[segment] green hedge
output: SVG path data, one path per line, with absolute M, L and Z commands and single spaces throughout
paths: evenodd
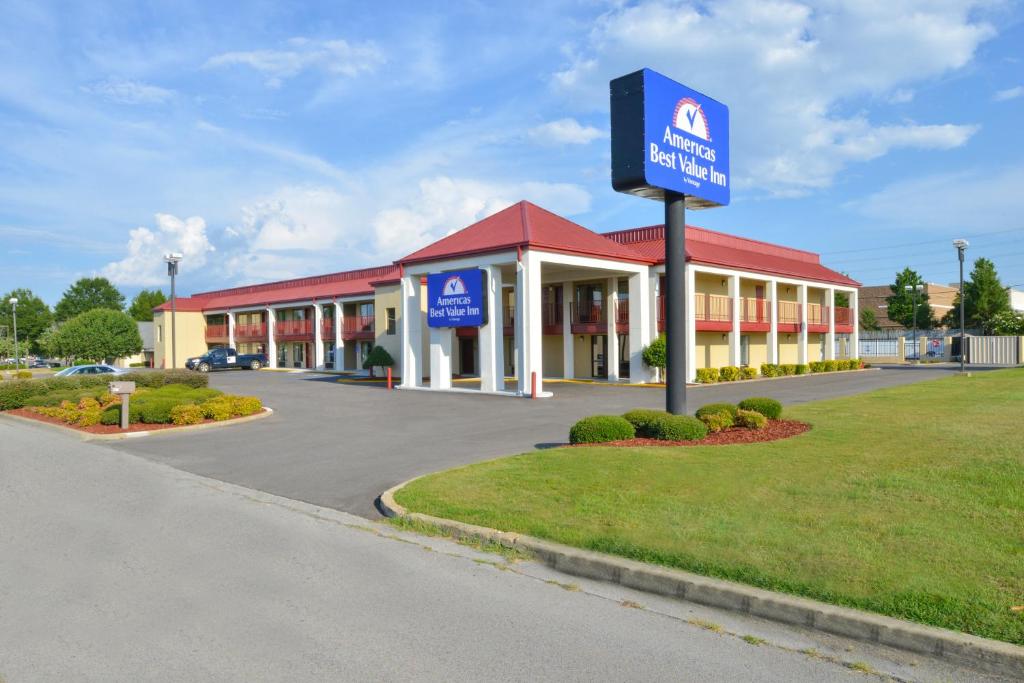
M 651 425 L 669 414 L 665 411 L 652 409 L 635 409 L 623 414 L 622 417 L 633 425 L 636 435 L 641 437 L 650 438 L 654 438 Z
M 738 413 L 734 421 L 735 426 L 748 429 L 758 430 L 763 428 L 767 423 L 768 418 L 764 415 L 758 412 L 751 410 L 745 410 L 741 409 Z
M 715 414 L 725 412 L 731 417 L 735 417 L 737 413 L 738 407 L 730 403 L 721 402 L 717 403 L 707 404 L 699 408 L 695 413 L 696 418 L 702 418 L 707 415 Z
M 719 369 L 719 375 L 720 381 L 726 382 L 737 381 L 740 377 L 741 372 L 739 367 L 733 366 L 726 366 Z
M 694 417 L 683 415 L 667 415 L 651 425 L 652 431 L 655 439 L 670 441 L 694 441 L 703 439 L 707 436 L 708 428 L 702 421 Z
M 783 407 L 781 403 L 775 399 L 764 397 L 750 397 L 739 402 L 738 408 L 742 410 L 757 412 L 769 419 L 780 419 Z
M 88 375 L 68 377 L 50 377 L 38 379 L 21 379 L 0 383 L 0 410 L 9 410 L 25 406 L 30 397 L 42 396 L 59 391 L 96 388 L 106 389 L 109 381 L 135 381 L 137 388 L 158 388 L 166 386 L 184 385 L 193 388 L 207 388 L 209 379 L 208 375 L 184 370 L 166 370 L 147 372 L 133 372 L 118 376 L 106 374 L 102 375 Z
M 696 381 L 699 383 L 716 383 L 719 379 L 719 370 L 716 368 L 698 368 L 696 371 Z
M 572 426 L 569 437 L 572 444 L 585 443 L 598 443 L 630 439 L 635 437 L 636 433 L 632 424 L 623 417 L 612 415 L 596 415 L 581 419 Z

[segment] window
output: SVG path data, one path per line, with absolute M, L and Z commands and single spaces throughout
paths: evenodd
M 392 307 L 390 308 L 386 308 L 386 335 L 396 335 L 396 309 Z
M 162 325 L 157 325 L 157 341 L 162 343 L 163 342 L 163 338 Z
M 359 304 L 359 315 L 365 317 L 370 317 L 374 316 L 374 303 L 371 302 L 367 303 L 363 303 Z

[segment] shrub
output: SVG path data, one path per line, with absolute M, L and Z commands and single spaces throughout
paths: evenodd
M 201 410 L 203 411 L 204 417 L 218 421 L 226 420 L 232 418 L 232 411 L 233 407 L 229 398 L 222 396 L 207 400 L 200 405 Z
M 832 360 L 827 360 L 823 362 L 824 370 L 826 372 L 832 372 L 837 370 L 837 365 L 836 361 Z
M 82 410 L 92 409 L 100 407 L 100 403 L 97 399 L 90 396 L 87 396 L 80 399 L 78 403 L 78 408 Z
M 734 422 L 737 427 L 756 430 L 761 429 L 767 424 L 768 417 L 758 412 L 751 410 L 739 410 Z
M 820 361 L 813 361 L 809 363 L 810 372 L 817 373 L 824 372 L 824 362 Z
M 751 397 L 739 402 L 738 407 L 741 410 L 751 411 L 759 413 L 769 419 L 779 419 L 782 413 L 783 408 L 781 403 L 775 399 L 764 397 Z
M 705 425 L 710 432 L 717 433 L 729 428 L 734 424 L 733 418 L 729 413 L 723 412 L 708 414 L 704 415 L 699 418 Z
M 172 408 L 170 412 L 170 417 L 173 424 L 181 426 L 198 424 L 204 421 L 204 414 L 200 406 L 193 404 L 180 404 Z
M 622 417 L 609 415 L 597 415 L 584 418 L 575 423 L 570 430 L 570 443 L 576 444 L 581 443 L 598 443 L 629 439 L 635 437 L 635 430 L 632 424 Z
M 714 383 L 718 381 L 719 377 L 719 372 L 717 368 L 698 368 L 696 372 L 696 380 L 700 383 Z
M 791 376 L 796 374 L 796 364 L 784 364 L 779 366 L 781 371 L 781 374 L 785 376 Z
M 394 366 L 394 360 L 385 348 L 380 346 L 374 346 L 368 354 L 362 365 L 363 369 L 370 369 L 370 376 L 373 377 L 373 367 L 390 367 Z
M 856 369 L 863 369 L 867 367 L 870 367 L 861 359 L 853 359 L 856 364 L 855 370 Z
M 263 407 L 261 401 L 258 397 L 248 396 L 229 396 L 232 409 L 232 414 L 240 416 L 246 416 L 255 414 L 261 412 Z
M 195 388 L 203 388 L 208 387 L 209 377 L 207 373 L 200 373 L 182 369 L 172 369 L 147 372 L 130 372 L 118 378 L 123 381 L 134 381 L 137 387 L 158 388 L 165 385 L 180 384 Z M 107 380 L 102 380 L 105 385 Z
M 766 363 L 761 365 L 761 375 L 765 377 L 775 377 L 779 376 L 779 366 L 775 364 Z
M 726 366 L 719 369 L 719 374 L 721 381 L 735 381 L 739 379 L 740 375 L 740 368 L 735 366 Z
M 140 421 L 147 424 L 165 424 L 171 422 L 171 410 L 176 406 L 182 404 L 178 400 L 170 398 L 153 398 L 140 403 L 139 408 Z
M 797 364 L 795 367 L 795 375 L 803 375 L 807 374 L 811 370 L 807 364 Z
M 747 380 L 756 378 L 758 373 L 756 369 L 750 366 L 743 366 L 740 371 L 741 375 L 741 379 Z
M 17 379 L 0 384 L 0 410 L 9 410 L 25 406 L 25 401 L 31 397 L 45 393 L 42 381 L 23 380 Z
M 624 414 L 622 417 L 633 425 L 636 435 L 643 437 L 653 438 L 650 425 L 655 422 L 668 415 L 666 411 L 650 409 L 634 409 Z
M 683 415 L 667 415 L 652 425 L 656 439 L 670 441 L 690 441 L 701 440 L 707 436 L 708 428 L 702 421 L 694 417 Z
M 642 354 L 643 361 L 648 367 L 657 368 L 662 370 L 666 368 L 666 338 L 664 334 L 661 334 L 647 346 L 643 349 Z
M 31 371 L 25 370 L 18 370 L 15 374 L 16 378 L 21 379 L 31 379 L 33 375 Z
M 694 413 L 697 418 L 702 418 L 706 415 L 710 415 L 725 412 L 731 417 L 735 417 L 737 410 L 737 406 L 730 403 L 719 402 L 707 404 L 701 407 Z
M 100 423 L 104 425 L 120 425 L 120 406 L 111 406 L 101 411 Z
M 129 367 L 135 368 L 142 367 L 148 367 L 147 363 L 143 362 L 134 362 L 129 364 Z

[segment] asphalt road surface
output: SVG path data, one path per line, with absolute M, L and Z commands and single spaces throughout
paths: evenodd
M 984 677 L 929 660 L 558 574 L 529 561 L 506 566 L 502 558 L 439 540 L 395 531 L 386 524 L 290 501 L 189 474 L 48 428 L 0 418 L 0 679 L 7 683 L 63 681 L 207 681 L 480 680 L 877 681 L 854 668 L 915 680 L 982 681 Z M 309 391 L 304 381 L 250 376 L 226 381 L 271 383 L 282 391 Z M 193 439 L 177 437 L 178 449 L 199 451 Z M 304 457 L 331 459 L 335 451 L 310 451 Z M 244 434 L 235 433 L 225 442 L 255 443 Z M 328 385 L 318 397 L 348 395 Z M 356 419 L 353 429 L 369 428 Z
M 664 407 L 663 389 L 579 384 L 548 384 L 555 397 L 533 401 L 506 397 L 414 391 L 387 391 L 380 387 L 339 383 L 331 376 L 274 372 L 230 371 L 211 374 L 211 386 L 230 392 L 256 395 L 276 411 L 273 417 L 250 424 L 183 435 L 161 435 L 126 441 L 113 447 L 194 473 L 371 518 L 380 516 L 373 503 L 381 492 L 414 476 L 567 441 L 568 426 L 583 416 L 600 413 L 620 414 L 634 407 Z M 754 395 L 771 396 L 788 405 L 947 376 L 953 367 L 910 366 L 853 373 L 811 375 L 763 382 L 701 386 L 688 391 L 692 408 L 714 401 L 735 401 Z

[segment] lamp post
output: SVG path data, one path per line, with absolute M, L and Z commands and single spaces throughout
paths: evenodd
M 922 289 L 922 285 L 918 284 L 913 285 L 906 285 L 904 290 L 912 291 L 913 312 L 912 316 L 913 320 L 913 340 L 915 351 L 915 362 L 920 363 L 920 350 L 919 341 L 917 335 L 917 312 L 918 308 L 917 299 L 918 292 Z
M 959 307 L 960 327 L 960 367 L 961 373 L 965 373 L 965 356 L 966 352 L 965 343 L 965 312 L 964 289 L 964 268 L 965 252 L 969 245 L 968 241 L 964 239 L 954 239 L 953 244 L 958 251 L 959 269 L 959 299 L 960 303 Z
M 17 323 L 16 310 L 18 301 L 17 297 L 12 297 L 8 300 L 12 307 L 13 330 L 14 340 L 15 362 L 15 369 L 16 371 L 20 369 L 20 356 L 17 331 Z
M 176 368 L 176 291 L 175 287 L 176 277 L 178 270 L 178 264 L 184 256 L 179 253 L 169 253 L 165 255 L 164 259 L 168 266 L 168 274 L 171 279 L 171 332 L 172 368 Z

